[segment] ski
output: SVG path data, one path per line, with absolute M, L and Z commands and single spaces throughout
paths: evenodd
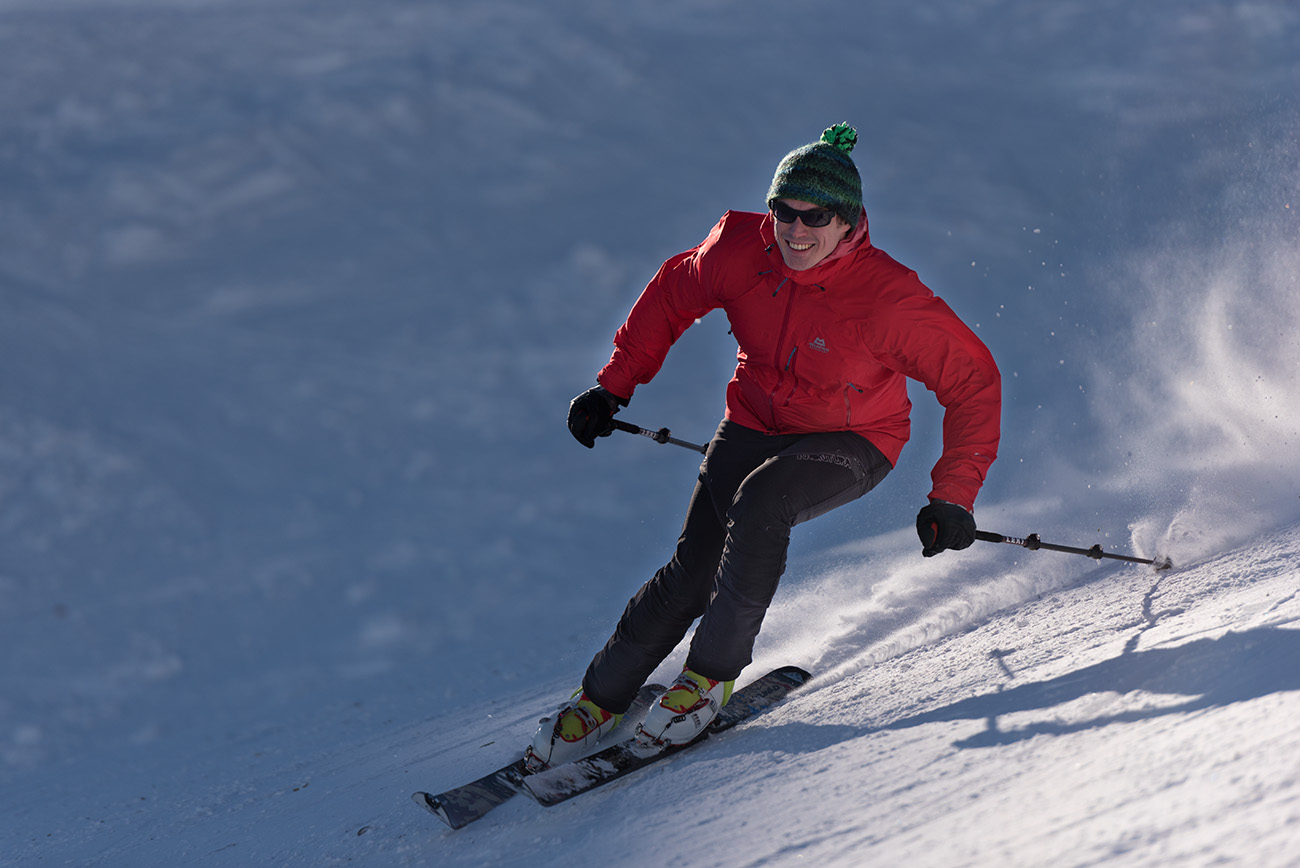
M 420 791 L 412 794 L 412 799 L 444 822 L 452 829 L 459 829 L 480 818 L 518 793 L 522 781 L 526 774 L 523 756 L 480 779 L 436 795 Z
M 522 755 L 510 763 L 474 781 L 441 793 L 416 792 L 412 794 L 412 800 L 454 829 L 459 829 L 479 819 L 517 794 L 527 773 Z M 667 688 L 660 685 L 649 684 L 641 688 L 620 725 L 614 732 L 621 733 L 625 726 L 637 724 L 652 704 Z
M 522 780 L 522 787 L 542 805 L 553 806 L 700 743 L 710 734 L 726 730 L 773 706 L 812 677 L 798 667 L 786 666 L 772 671 L 733 694 L 714 721 L 699 738 L 685 745 L 666 748 L 641 746 L 634 738 L 625 740 L 580 760 L 533 774 Z

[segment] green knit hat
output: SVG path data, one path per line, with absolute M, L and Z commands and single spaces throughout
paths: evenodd
M 768 208 L 778 199 L 789 199 L 808 202 L 833 211 L 850 226 L 856 226 L 862 207 L 862 189 L 860 176 L 850 154 L 857 142 L 857 131 L 847 123 L 839 123 L 824 131 L 819 141 L 803 146 L 787 154 L 778 165 L 767 195 Z

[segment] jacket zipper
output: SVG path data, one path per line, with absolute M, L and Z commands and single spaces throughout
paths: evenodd
M 790 375 L 790 380 L 789 387 L 785 394 L 784 399 L 781 403 L 782 408 L 788 408 L 798 388 L 797 377 L 794 371 L 794 367 L 798 350 L 798 346 L 792 348 L 787 358 L 784 372 Z
M 777 431 L 776 407 L 778 394 L 785 381 L 786 374 L 791 370 L 798 347 L 792 348 L 783 365 L 780 354 L 785 343 L 793 309 L 796 292 L 792 289 L 789 293 L 786 309 L 776 344 L 776 356 L 774 360 L 774 366 L 780 374 L 777 382 L 769 395 L 769 405 L 772 430 Z M 788 281 L 786 277 L 772 294 L 774 298 Z
M 852 428 L 851 391 L 856 391 L 861 395 L 864 390 L 851 382 L 846 384 L 844 392 L 844 396 L 846 415 L 846 428 Z

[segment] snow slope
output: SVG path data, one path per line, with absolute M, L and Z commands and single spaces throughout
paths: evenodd
M 802 15 L 769 0 L 683 0 L 654 4 L 297 0 L 0 0 L 0 670 L 0 865 L 566 865 L 578 849 L 625 854 L 624 863 L 704 865 L 1300 865 L 1300 765 L 1295 742 L 1300 406 L 1300 13 L 1289 0 L 825 3 Z M 411 790 L 451 787 L 503 762 L 575 680 L 631 593 L 668 555 L 698 462 L 688 452 L 618 435 L 588 453 L 563 431 L 563 409 L 607 356 L 612 332 L 660 260 L 696 242 L 726 208 L 757 208 L 779 156 L 844 118 L 855 124 L 874 241 L 919 272 L 985 338 L 1006 374 L 1005 443 L 978 506 L 984 529 L 1175 560 L 1173 573 L 990 544 L 923 561 L 909 527 L 938 451 L 938 409 L 918 389 L 914 439 L 892 476 L 863 503 L 801 529 L 753 668 L 799 662 L 820 678 L 787 706 L 661 768 L 552 810 L 512 802 L 477 827 L 450 834 L 406 801 Z M 705 317 L 623 415 L 701 441 L 714 428 L 733 354 L 724 320 Z

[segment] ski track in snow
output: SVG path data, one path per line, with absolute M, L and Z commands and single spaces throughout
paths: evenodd
M 798 18 L 771 0 L 617 6 L 590 0 L 551 4 L 304 0 L 0 0 L 0 499 L 0 866 L 555 865 L 614 851 L 629 865 L 1191 866 L 1300 864 L 1298 645 L 1300 278 L 1300 14 L 1289 0 L 1120 2 L 835 4 Z M 855 123 L 873 240 L 919 272 L 988 342 L 1005 374 L 1005 438 L 978 507 L 982 529 L 1175 561 L 1170 573 L 1000 545 L 921 560 L 910 525 L 939 449 L 940 410 L 916 388 L 913 440 L 898 468 L 867 501 L 800 529 L 750 674 L 792 662 L 816 680 L 785 705 L 691 753 L 550 810 L 517 799 L 456 834 L 409 804 L 409 792 L 458 785 L 506 762 L 575 682 L 631 593 L 668 556 L 699 458 L 621 435 L 583 451 L 563 432 L 563 409 L 605 360 L 614 328 L 661 260 L 696 242 L 726 208 L 756 209 L 779 156 L 839 119 Z M 697 323 L 624 416 L 699 441 L 714 428 L 735 351 L 721 316 Z M 671 680 L 683 647 L 653 677 Z

